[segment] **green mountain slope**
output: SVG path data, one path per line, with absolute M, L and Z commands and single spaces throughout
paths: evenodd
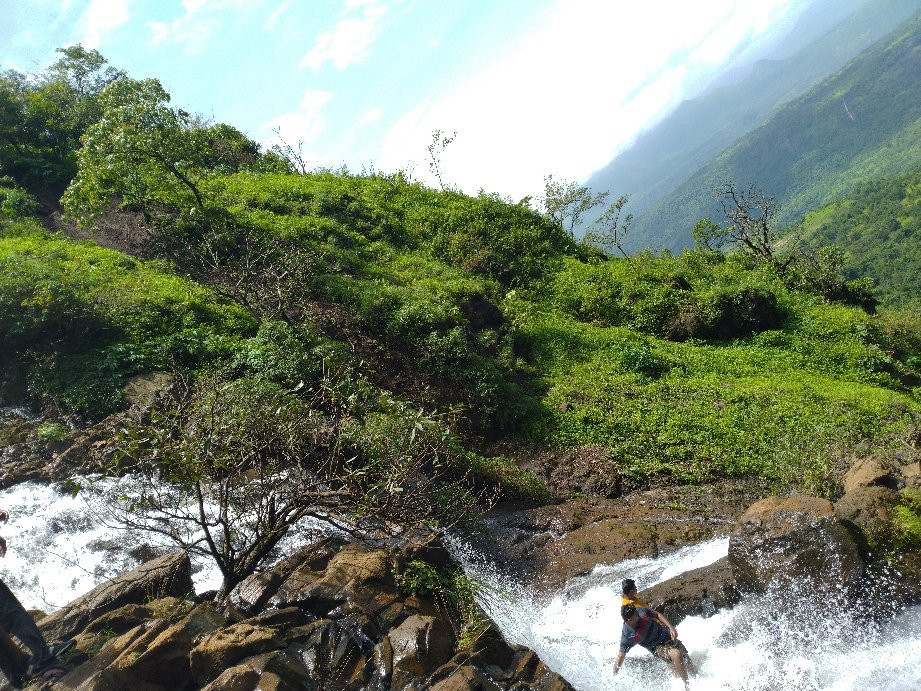
M 159 83 L 118 80 L 100 91 L 100 119 L 87 126 L 63 206 L 90 227 L 91 238 L 142 255 L 143 259 L 41 229 L 23 184 L 6 178 L 0 188 L 0 398 L 87 420 L 99 419 L 122 406 L 121 388 L 133 375 L 166 369 L 206 388 L 215 376 L 228 386 L 296 398 L 345 441 L 343 461 L 367 460 L 373 473 L 420 451 L 427 468 L 474 476 L 476 487 L 501 485 L 509 496 L 545 498 L 547 489 L 506 459 L 569 451 L 591 458 L 586 491 L 610 496 L 652 482 L 701 482 L 724 477 L 760 478 L 783 487 L 833 494 L 843 458 L 904 443 L 921 427 L 921 324 L 915 312 L 872 313 L 828 299 L 748 255 L 705 252 L 613 259 L 576 241 L 551 217 L 492 195 L 429 189 L 401 174 L 300 173 L 277 152 L 266 153 L 225 125 L 202 129 L 175 110 Z M 63 224 L 64 234 L 78 235 L 80 228 Z M 137 127 L 152 120 L 162 128 Z
M 921 148 L 916 137 L 921 110 L 921 15 L 916 16 L 891 36 L 860 55 L 844 69 L 778 111 L 762 126 L 750 133 L 698 171 L 635 224 L 634 238 L 646 245 L 679 248 L 690 244 L 689 230 L 699 218 L 717 215 L 718 208 L 710 190 L 731 178 L 743 187 L 751 183 L 776 196 L 784 206 L 780 222 L 790 222 L 809 210 L 829 202 L 869 175 L 892 174 L 921 165 Z
M 834 244 L 845 250 L 845 272 L 851 276 L 870 276 L 877 282 L 877 293 L 882 302 L 892 304 L 921 303 L 921 170 L 903 175 L 890 177 L 861 185 L 846 197 L 809 214 L 792 229 L 814 244 Z
M 823 18 L 811 17 L 814 23 L 822 23 L 826 28 L 821 31 L 813 26 L 797 26 L 788 42 L 798 41 L 800 32 L 821 33 L 791 55 L 780 58 L 760 60 L 743 73 L 733 74 L 726 84 L 718 86 L 700 97 L 684 102 L 662 122 L 654 126 L 604 168 L 592 175 L 586 184 L 592 188 L 630 196 L 630 210 L 639 221 L 647 209 L 676 188 L 699 168 L 734 142 L 739 136 L 760 124 L 768 114 L 782 104 L 803 93 L 821 79 L 837 70 L 863 50 L 907 20 L 920 4 L 889 0 L 875 0 L 860 7 L 817 4 L 812 12 L 824 14 Z M 628 238 L 628 245 L 639 250 L 640 246 Z M 833 25 L 830 18 L 844 15 Z

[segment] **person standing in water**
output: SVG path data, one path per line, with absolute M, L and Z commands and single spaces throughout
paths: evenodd
M 675 676 L 679 677 L 684 683 L 685 689 L 689 689 L 688 673 L 696 675 L 696 671 L 685 647 L 677 637 L 677 631 L 664 615 L 644 607 L 637 607 L 631 603 L 621 607 L 623 623 L 619 653 L 613 666 L 613 674 L 617 674 L 627 653 L 635 645 L 639 644 L 667 663 Z
M 622 586 L 622 593 L 621 606 L 630 605 L 637 607 L 642 607 L 650 609 L 649 604 L 638 596 L 637 589 L 634 579 L 623 579 Z

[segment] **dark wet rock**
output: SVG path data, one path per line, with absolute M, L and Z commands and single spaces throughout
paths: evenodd
M 142 604 L 151 600 L 168 596 L 183 597 L 194 591 L 191 576 L 191 564 L 186 552 L 175 552 L 146 563 L 131 571 L 99 585 L 88 593 L 41 620 L 40 627 L 47 639 L 58 640 L 70 638 L 88 626 L 94 619 L 126 605 Z
M 414 615 L 408 618 L 388 634 L 392 651 L 392 685 L 397 688 L 402 688 L 415 679 L 427 677 L 450 658 L 454 652 L 455 638 L 449 624 L 433 617 Z
M 312 568 L 315 564 L 308 562 L 302 564 L 288 576 L 269 600 L 272 607 L 299 606 L 319 616 L 325 616 L 347 604 L 371 612 L 382 610 L 400 599 L 391 568 L 391 556 L 386 550 L 375 550 L 363 545 L 351 544 L 343 546 L 331 559 L 323 572 Z
M 710 601 L 715 610 L 730 608 L 739 602 L 741 595 L 735 583 L 728 558 L 725 557 L 712 564 L 689 571 L 640 592 L 640 596 L 648 602 L 654 609 L 663 613 L 675 625 L 688 616 L 707 616 L 713 613 L 705 611 L 708 607 L 703 605 L 705 598 Z
M 795 496 L 790 498 L 771 497 L 756 502 L 742 516 L 730 538 L 729 561 L 735 581 L 743 592 L 764 593 L 770 586 L 783 587 L 805 582 L 817 590 L 846 592 L 855 586 L 864 571 L 865 565 L 853 533 L 836 517 L 831 501 L 807 496 Z

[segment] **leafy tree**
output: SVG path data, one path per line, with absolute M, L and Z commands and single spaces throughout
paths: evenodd
M 101 115 L 99 96 L 104 86 L 123 77 L 124 73 L 110 66 L 102 55 L 94 50 L 88 51 L 79 45 L 57 50 L 61 57 L 43 74 L 29 77 L 10 71 L 0 74 L 0 150 L 4 170 L 29 187 L 40 185 L 61 189 L 76 172 L 76 151 L 80 145 L 80 137 Z
M 101 94 L 102 118 L 86 131 L 78 157 L 80 170 L 62 199 L 65 209 L 85 224 L 100 214 L 106 206 L 117 199 L 142 211 L 147 218 L 202 215 L 206 210 L 206 201 L 200 185 L 210 171 L 201 164 L 208 158 L 202 139 L 193 132 L 193 120 L 188 112 L 168 106 L 170 96 L 156 79 L 141 80 L 121 79 L 107 86 Z

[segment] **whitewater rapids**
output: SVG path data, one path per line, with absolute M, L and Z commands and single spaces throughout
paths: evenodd
M 830 614 L 820 615 L 806 594 L 784 592 L 746 598 L 732 610 L 721 611 L 709 618 L 689 617 L 680 623 L 677 630 L 700 674 L 690 682 L 693 691 L 796 691 L 921 690 L 921 607 L 912 608 L 878 627 L 843 615 L 832 607 Z M 542 597 L 501 573 L 488 560 L 456 544 L 455 551 L 468 574 L 476 581 L 480 605 L 501 630 L 507 641 L 532 648 L 550 668 L 559 673 L 580 691 L 644 691 L 683 688 L 663 664 L 640 646 L 633 647 L 616 677 L 611 671 L 620 641 L 620 580 L 634 577 L 640 590 L 686 572 L 712 563 L 728 554 L 728 538 L 722 536 L 655 559 L 634 559 L 615 564 L 597 566 L 590 574 L 572 579 L 554 593 Z

